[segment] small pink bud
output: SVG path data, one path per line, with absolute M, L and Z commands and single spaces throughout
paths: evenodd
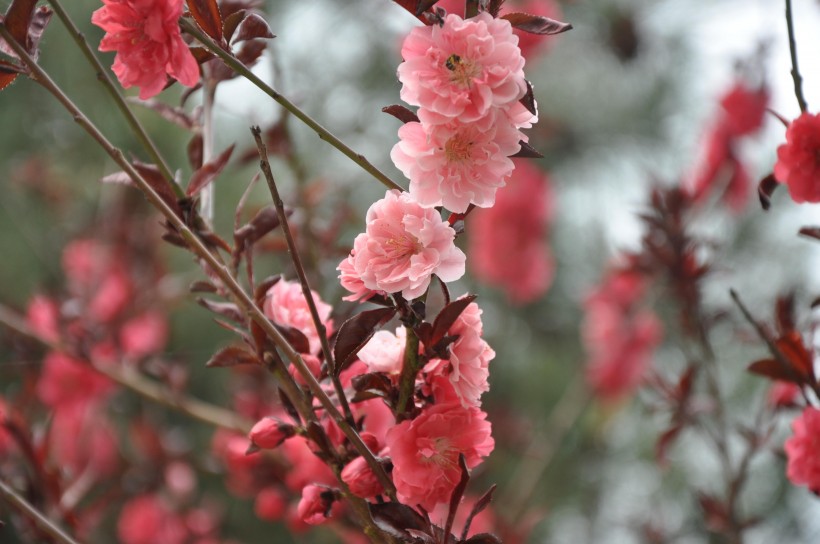
M 337 497 L 335 490 L 327 487 L 313 484 L 309 484 L 302 489 L 302 497 L 297 508 L 297 512 L 300 519 L 306 523 L 312 525 L 318 525 L 324 523 L 330 516 L 332 507 Z
M 376 453 L 381 449 L 380 447 L 378 438 L 374 434 L 367 432 L 362 432 L 360 435 L 361 439 L 371 452 Z
M 383 487 L 379 482 L 372 470 L 363 457 L 357 457 L 345 466 L 341 473 L 342 480 L 349 486 L 351 493 L 362 498 L 370 498 L 383 493 Z
M 250 439 L 252 444 L 248 451 L 251 453 L 257 449 L 272 449 L 277 447 L 288 438 L 292 437 L 295 433 L 293 426 L 274 418 L 266 417 L 256 423 L 249 434 Z

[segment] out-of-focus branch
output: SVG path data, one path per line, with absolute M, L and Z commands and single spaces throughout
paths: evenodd
M 16 510 L 31 521 L 39 530 L 48 535 L 55 541 L 60 544 L 80 544 L 70 536 L 54 522 L 27 501 L 10 486 L 4 480 L 0 479 L 0 496 Z
M 785 11 L 788 33 L 790 55 L 792 67 L 791 73 L 794 83 L 794 90 L 801 112 L 805 113 L 809 109 L 803 93 L 802 86 L 802 77 L 799 72 L 797 56 L 795 36 L 792 9 L 792 4 L 791 0 L 785 0 Z

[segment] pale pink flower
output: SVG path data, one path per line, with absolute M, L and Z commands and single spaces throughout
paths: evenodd
M 486 12 L 466 20 L 454 14 L 448 14 L 442 26 L 436 25 L 414 28 L 405 40 L 401 52 L 404 62 L 398 67 L 398 76 L 403 85 L 400 97 L 407 103 L 420 107 L 419 116 L 424 124 L 438 124 L 456 118 L 466 123 L 478 120 L 494 108 L 506 108 L 520 100 L 527 91 L 523 72 L 524 60 L 518 47 L 518 38 L 513 34 L 511 24 L 503 19 L 495 19 Z
M 140 99 L 148 99 L 162 91 L 167 82 L 166 73 L 186 86 L 194 86 L 199 80 L 198 64 L 182 38 L 178 22 L 183 10 L 183 0 L 103 0 L 104 6 L 93 13 L 91 22 L 107 32 L 99 47 L 100 51 L 117 51 L 112 69 L 124 87 L 140 86 Z
M 438 125 L 425 125 L 414 122 L 404 124 L 398 131 L 400 140 L 391 150 L 391 160 L 410 180 L 409 193 L 424 207 L 443 206 L 452 212 L 464 213 L 470 204 L 485 208 L 493 205 L 497 188 L 504 186 L 514 168 L 513 162 L 509 157 L 520 151 L 520 141 L 524 138 L 504 114 L 492 111 L 473 123 L 463 123 L 457 119 Z
M 455 231 L 441 217 L 435 209 L 422 207 L 408 194 L 394 190 L 386 192 L 386 197 L 374 203 L 366 214 L 366 232 L 356 237 L 352 254 L 354 269 L 366 288 L 391 293 L 401 292 L 407 300 L 416 298 L 426 291 L 434 273 L 444 282 L 456 281 L 464 274 L 466 256 L 454 245 Z
M 364 302 L 377 294 L 383 294 L 385 293 L 370 290 L 365 287 L 361 278 L 356 272 L 354 264 L 355 262 L 355 248 L 344 261 L 342 261 L 338 267 L 340 274 L 340 282 L 341 286 L 353 294 L 342 298 L 343 300 L 352 302 L 359 301 Z
M 377 331 L 364 347 L 358 353 L 358 358 L 367 365 L 369 372 L 383 372 L 395 376 L 399 375 L 402 367 L 406 340 L 406 328 L 398 327 L 395 334 L 385 331 Z
M 480 406 L 481 402 L 480 398 L 483 393 L 489 390 L 489 363 L 496 354 L 482 338 L 483 326 L 481 319 L 482 311 L 474 301 L 463 311 L 449 330 L 447 334 L 459 337 L 449 348 L 450 355 L 448 368 L 449 372 L 448 377 L 463 406 L 467 408 Z
M 528 161 L 516 161 L 516 168 L 509 183 L 497 193 L 495 206 L 486 210 L 476 210 L 469 218 L 467 229 L 472 271 L 478 281 L 501 288 L 513 304 L 526 304 L 539 298 L 548 290 L 554 276 L 554 261 L 547 244 L 547 230 L 553 214 L 554 198 L 548 176 Z
M 582 338 L 588 355 L 587 380 L 596 395 L 607 401 L 619 399 L 632 393 L 641 383 L 651 363 L 653 352 L 662 340 L 662 326 L 655 314 L 646 309 L 639 309 L 640 298 L 645 290 L 645 279 L 635 272 L 626 270 L 613 272 L 585 301 L 586 313 L 582 327 Z
M 820 410 L 813 407 L 807 407 L 792 423 L 793 435 L 783 445 L 788 458 L 787 471 L 787 477 L 793 484 L 806 486 L 815 493 L 820 492 L 820 439 Z
M 430 512 L 439 503 L 449 501 L 451 493 L 461 476 L 458 460 L 460 454 L 464 455 L 468 468 L 473 468 L 481 463 L 482 459 L 491 453 L 494 447 L 490 424 L 486 419 L 486 414 L 476 408 L 465 408 L 459 404 L 440 404 L 429 407 L 413 420 L 405 420 L 388 431 L 387 444 L 394 467 L 392 475 L 399 499 L 402 503 L 414 506 L 420 505 Z
M 264 314 L 278 324 L 294 328 L 302 332 L 309 341 L 311 354 L 318 354 L 321 350 L 321 341 L 312 318 L 307 301 L 298 282 L 290 282 L 283 279 L 274 284 L 267 292 L 263 306 Z M 329 336 L 333 330 L 333 322 L 329 318 L 332 307 L 321 300 L 319 296 L 315 291 L 310 291 L 315 304 L 320 321 L 325 325 Z

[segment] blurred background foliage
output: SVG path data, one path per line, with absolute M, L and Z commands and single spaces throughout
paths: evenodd
M 708 487 L 719 470 L 714 456 L 695 435 L 686 435 L 672 452 L 671 467 L 663 471 L 655 465 L 652 448 L 665 422 L 651 416 L 648 398 L 604 408 L 589 404 L 579 383 L 584 357 L 579 341 L 580 301 L 619 249 L 636 247 L 641 227 L 635 216 L 645 203 L 650 183 L 674 184 L 695 165 L 703 132 L 718 108 L 717 99 L 733 80 L 735 63 L 761 54 L 760 67 L 772 89 L 772 108 L 791 119 L 798 111 L 791 93 L 781 2 L 754 0 L 577 0 L 560 4 L 574 31 L 546 39 L 548 47 L 525 66 L 539 103 L 541 121 L 530 133 L 530 142 L 546 156 L 536 164 L 551 175 L 558 213 L 548 236 L 557 265 L 555 281 L 545 298 L 523 307 L 511 308 L 500 293 L 465 279 L 452 288 L 455 295 L 477 291 L 484 313 L 486 334 L 497 355 L 491 366 L 491 389 L 484 401 L 495 427 L 497 450 L 482 470 L 480 484 L 499 483 L 499 496 L 517 505 L 516 485 L 534 477 L 526 463 L 544 456 L 553 458 L 527 502 L 544 513 L 531 542 L 578 543 L 650 542 L 644 527 L 658 527 L 672 542 L 707 542 L 693 491 Z M 112 203 L 137 207 L 154 216 L 142 198 L 123 195 L 128 189 L 97 182 L 117 169 L 47 93 L 32 82 L 20 80 L 0 94 L 0 301 L 21 309 L 33 294 L 59 289 L 61 250 L 70 239 L 96 234 Z M 403 179 L 388 160 L 399 123 L 380 109 L 399 102 L 396 74 L 402 37 L 418 22 L 388 0 L 290 2 L 270 0 L 263 7 L 276 38 L 254 71 L 396 180 Z M 697 215 L 692 228 L 714 242 L 714 271 L 707 285 L 707 305 L 732 311 L 727 287 L 738 288 L 759 316 L 768 316 L 775 295 L 795 287 L 804 309 L 817 293 L 817 247 L 795 236 L 796 229 L 819 219 L 813 206 L 798 207 L 778 193 L 773 210 L 765 215 L 753 201 L 739 218 L 713 204 Z M 292 119 L 296 163 L 276 158 L 272 166 L 288 203 L 298 208 L 294 220 L 318 232 L 334 228 L 340 215 L 350 219 L 338 233 L 339 252 L 313 251 L 312 284 L 344 315 L 355 307 L 341 302 L 335 268 L 361 226 L 366 208 L 384 193 L 379 184 Z M 820 534 L 820 516 L 807 491 L 784 487 L 783 462 L 773 453 L 757 459 L 744 505 L 766 517 L 749 542 L 814 542 Z M 143 152 L 56 17 L 42 40 L 41 64 L 115 144 L 141 158 Z M 228 400 L 223 370 L 205 370 L 203 363 L 230 338 L 191 297 L 176 302 L 168 358 L 186 363 L 194 394 L 221 404 Z M 281 118 L 282 110 L 247 83 L 235 80 L 220 86 L 217 96 L 217 150 L 236 142 L 240 150 L 252 148 L 251 124 L 267 126 Z M 742 419 L 764 394 L 764 383 L 744 374 L 745 365 L 762 353 L 759 345 L 739 342 L 731 326 L 714 331 L 721 371 L 735 416 Z M 255 161 L 230 167 L 216 183 L 216 231 L 231 233 L 235 205 L 255 172 Z M 287 541 L 281 530 L 254 519 L 249 502 L 225 500 L 227 523 L 223 533 L 243 542 Z M 140 118 L 184 180 L 190 173 L 184 154 L 189 135 L 145 108 L 136 108 Z M 784 130 L 772 117 L 763 134 L 745 147 L 742 154 L 755 178 L 770 172 Z M 820 15 L 816 1 L 796 1 L 799 49 L 807 61 L 820 52 Z M 150 407 L 174 428 L 185 447 L 206 457 L 211 429 Z M 168 246 L 161 248 L 182 289 L 199 276 L 199 270 L 182 250 Z M 672 325 L 655 363 L 663 374 L 677 374 L 685 362 Z M 97 0 L 73 0 L 67 7 L 93 45 L 103 34 L 87 20 Z M 293 273 L 286 259 L 266 254 L 257 259 L 258 273 Z M 820 74 L 806 61 L 806 90 L 810 104 L 820 101 Z M 0 395 L 10 395 L 18 385 L 12 365 L 0 369 Z M 581 414 L 579 421 L 563 421 L 553 410 L 562 399 Z M 122 393 L 112 409 L 126 416 L 139 401 Z M 218 473 L 203 477 L 208 494 L 225 496 Z M 253 190 L 249 207 L 266 205 L 268 195 L 261 184 Z M 318 530 L 299 541 L 333 541 L 332 534 Z M 181 92 L 177 85 L 160 97 L 175 105 Z M 13 363 L 13 355 L 2 350 L 0 363 Z M 201 98 L 196 92 L 185 105 L 194 108 Z M 294 172 L 305 172 L 309 185 L 298 179 Z

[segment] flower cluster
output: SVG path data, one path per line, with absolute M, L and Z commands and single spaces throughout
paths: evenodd
M 820 115 L 804 113 L 789 124 L 786 133 L 786 143 L 778 147 L 777 154 L 778 159 L 774 168 L 774 175 L 778 182 L 786 185 L 793 200 L 798 203 L 809 202 L 820 202 Z

